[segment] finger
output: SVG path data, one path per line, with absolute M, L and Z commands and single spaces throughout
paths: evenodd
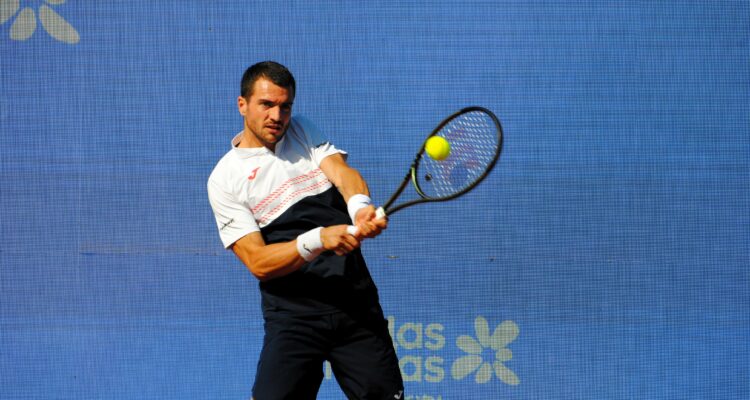
M 373 233 L 374 229 L 376 229 L 375 225 L 369 222 L 364 222 L 359 224 L 358 225 L 358 233 L 359 233 L 358 237 L 368 237 Z
M 368 237 L 373 237 L 378 236 L 382 232 L 385 227 L 382 223 L 377 222 L 374 220 L 369 222 L 368 229 Z
M 348 241 L 342 240 L 338 247 L 337 248 L 336 253 L 339 255 L 345 255 L 349 253 L 355 249 L 357 247 Z
M 370 205 L 359 210 L 357 213 L 355 222 L 364 222 L 369 221 L 375 218 L 375 210 L 374 206 Z
M 340 255 L 344 255 L 350 252 L 355 248 L 355 244 L 359 242 L 352 236 L 348 234 L 342 236 L 339 241 L 336 248 L 339 254 Z
M 381 231 L 387 228 L 388 224 L 388 220 L 386 219 L 375 219 L 371 221 L 370 221 L 373 230 Z
M 343 241 L 348 247 L 350 251 L 354 249 L 355 248 L 359 247 L 360 243 L 360 242 L 357 237 L 349 235 L 347 235 L 344 239 Z

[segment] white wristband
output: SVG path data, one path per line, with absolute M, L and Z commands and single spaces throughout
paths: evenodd
M 348 199 L 347 206 L 348 212 L 352 221 L 355 222 L 355 217 L 357 212 L 361 209 L 372 204 L 371 198 L 366 195 L 362 194 L 355 194 Z
M 322 253 L 324 249 L 320 235 L 320 231 L 324 228 L 318 227 L 300 235 L 297 237 L 296 244 L 297 249 L 302 258 L 309 262 L 316 258 L 320 254 Z

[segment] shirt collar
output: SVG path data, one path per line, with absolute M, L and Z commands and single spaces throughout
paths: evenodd
M 236 155 L 242 158 L 247 158 L 255 156 L 259 156 L 271 153 L 273 154 L 270 150 L 263 146 L 254 148 L 241 148 L 237 147 L 240 142 L 242 138 L 243 131 L 240 131 L 231 141 L 231 146 Z M 286 138 L 286 134 L 276 145 L 277 152 L 281 147 Z

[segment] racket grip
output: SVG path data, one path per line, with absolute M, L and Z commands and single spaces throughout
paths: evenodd
M 353 236 L 355 236 L 359 230 L 357 226 L 356 226 L 351 225 L 347 226 L 347 233 L 348 233 Z
M 376 218 L 378 219 L 382 219 L 386 217 L 386 213 L 383 207 L 380 207 L 376 209 Z

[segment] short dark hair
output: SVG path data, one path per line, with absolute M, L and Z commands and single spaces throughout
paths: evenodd
M 267 79 L 279 86 L 292 91 L 292 94 L 296 93 L 296 84 L 293 76 L 289 70 L 284 66 L 274 61 L 262 61 L 251 66 L 244 72 L 241 83 L 241 96 L 247 99 L 251 96 L 254 84 L 258 79 L 263 78 Z

